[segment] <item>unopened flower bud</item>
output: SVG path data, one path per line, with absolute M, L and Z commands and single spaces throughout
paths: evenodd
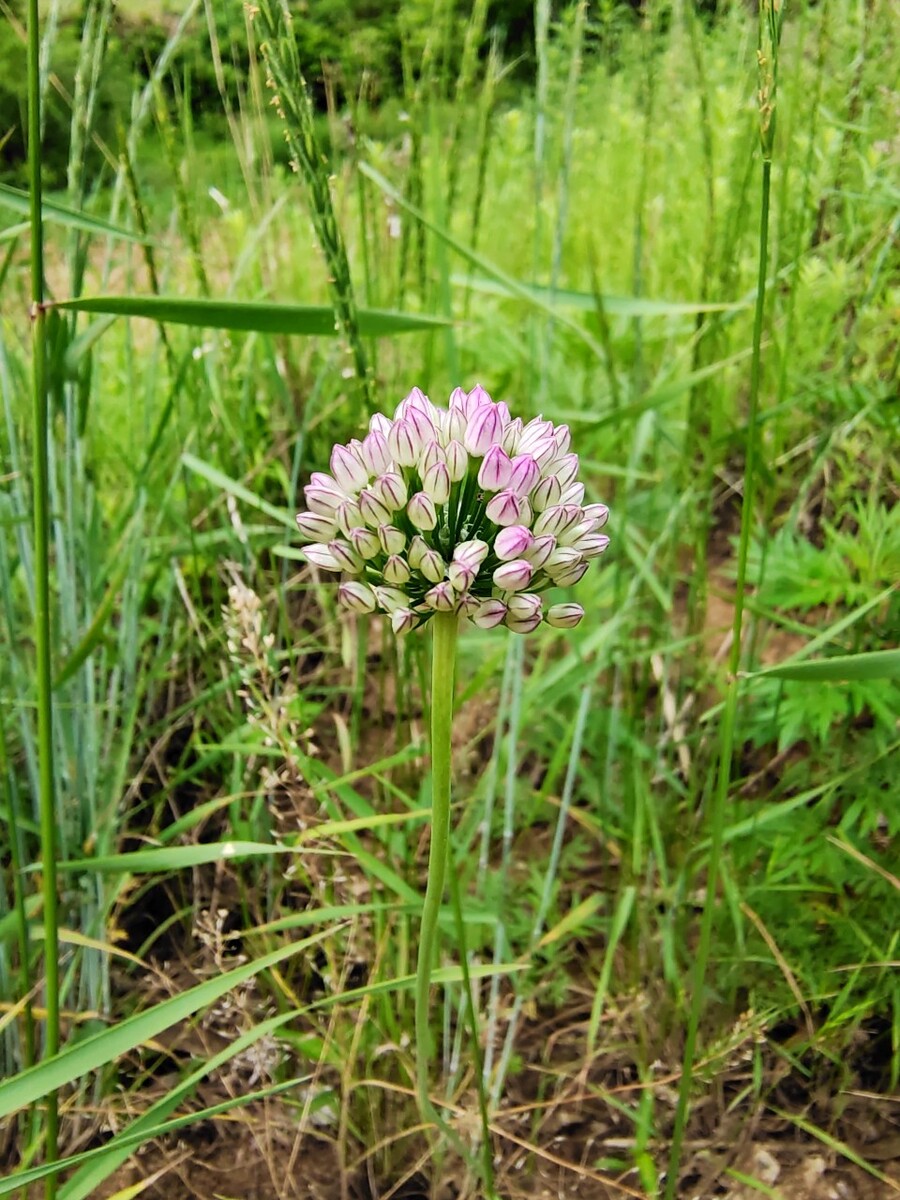
M 530 496 L 531 501 L 535 511 L 541 513 L 547 508 L 560 504 L 562 489 L 558 479 L 554 475 L 550 475 L 538 482 Z
M 577 454 L 571 453 L 562 457 L 559 461 L 555 463 L 553 469 L 554 473 L 559 480 L 561 487 L 565 488 L 565 486 L 575 479 L 579 468 L 579 460 Z
M 580 581 L 588 569 L 588 563 L 583 560 L 558 569 L 552 575 L 553 581 L 557 586 L 564 587 L 573 586 Z
M 360 506 L 355 500 L 348 498 L 340 504 L 335 515 L 340 529 L 345 537 L 349 537 L 350 531 L 363 525 L 364 520 Z
M 378 494 L 370 488 L 363 488 L 360 493 L 358 502 L 361 515 L 365 524 L 374 529 L 383 524 L 389 524 L 391 515 Z
M 449 500 L 451 482 L 447 465 L 443 462 L 436 462 L 426 473 L 422 480 L 423 491 L 427 493 L 436 505 L 443 505 Z
M 376 606 L 376 598 L 370 587 L 358 581 L 350 581 L 341 584 L 338 589 L 338 599 L 342 606 L 350 611 L 361 614 L 372 613 Z
M 373 430 L 363 439 L 361 451 L 364 463 L 372 476 L 379 476 L 387 471 L 391 463 L 391 455 L 386 436 L 379 430 Z
M 466 592 L 471 586 L 474 581 L 476 574 L 471 568 L 456 561 L 452 561 L 446 569 L 447 578 L 454 590 L 460 593 Z
M 407 554 L 407 558 L 411 567 L 415 570 L 419 569 L 425 553 L 429 551 L 429 546 L 419 534 L 415 534 L 410 541 Z
M 327 475 L 319 475 L 320 480 L 328 480 L 327 485 L 322 483 L 317 484 L 311 483 L 304 488 L 304 493 L 307 506 L 310 512 L 322 515 L 331 516 L 346 496 Z
M 422 556 L 417 568 L 424 578 L 432 583 L 438 583 L 444 579 L 446 565 L 440 554 L 432 549 L 427 549 Z
M 305 547 L 302 552 L 304 558 L 312 564 L 325 570 L 338 571 L 342 569 L 340 564 L 335 557 L 328 545 L 314 543 Z
M 528 528 L 522 525 L 512 525 L 501 529 L 494 540 L 494 553 L 501 562 L 505 562 L 524 557 L 532 546 L 534 542 L 534 537 Z
M 504 490 L 491 497 L 486 506 L 486 516 L 496 524 L 504 527 L 513 525 L 519 522 L 523 511 L 523 502 L 515 494 L 508 490 Z
M 445 452 L 436 439 L 432 438 L 425 445 L 418 461 L 418 472 L 423 479 L 429 469 L 438 463 L 442 463 L 446 464 Z
M 388 435 L 388 444 L 394 462 L 400 467 L 411 467 L 415 465 L 421 452 L 423 443 L 412 426 L 406 421 L 402 419 L 394 422 Z
M 453 553 L 453 560 L 470 569 L 476 573 L 489 553 L 489 545 L 481 539 L 472 539 L 457 545 Z
M 394 554 L 387 558 L 383 571 L 384 580 L 390 585 L 401 586 L 407 583 L 410 577 L 410 570 L 403 558 L 398 555 Z
M 584 498 L 585 491 L 584 484 L 577 481 L 573 481 L 564 486 L 561 493 L 560 503 L 567 505 L 572 504 L 581 506 Z
M 394 587 L 374 586 L 373 591 L 378 601 L 379 606 L 388 613 L 392 614 L 399 609 L 408 609 L 410 605 L 410 598 L 402 591 Z
M 329 540 L 334 537 L 337 532 L 337 524 L 333 516 L 328 516 L 312 512 L 304 512 L 297 515 L 297 525 L 302 536 L 312 541 Z
M 341 445 L 337 445 L 333 448 L 330 461 L 331 472 L 338 486 L 348 493 L 354 493 L 367 484 L 369 476 L 361 461 L 346 447 Z
M 529 560 L 537 571 L 545 566 L 546 562 L 557 546 L 557 538 L 550 534 L 543 534 L 534 538 L 531 547 L 521 556 Z
M 468 455 L 461 441 L 453 437 L 447 444 L 444 451 L 451 482 L 459 482 L 465 477 L 468 466 Z
M 610 540 L 608 536 L 600 533 L 587 533 L 570 543 L 572 548 L 577 550 L 585 559 L 590 559 L 598 556 L 606 550 Z
M 499 444 L 492 444 L 488 450 L 483 460 L 478 473 L 478 483 L 485 490 L 494 492 L 502 490 L 508 486 L 512 470 L 512 466 L 509 457 Z
M 456 607 L 457 599 L 449 583 L 445 581 L 439 583 L 425 594 L 424 603 L 430 608 L 439 612 L 452 612 Z
M 352 574 L 359 573 L 362 567 L 362 561 L 348 542 L 337 539 L 328 543 L 328 548 L 339 565 L 340 569 Z
M 583 512 L 584 518 L 594 522 L 593 532 L 605 526 L 607 522 L 609 514 L 609 510 L 606 505 L 599 503 L 584 505 Z
M 507 614 L 507 605 L 499 599 L 493 598 L 484 601 L 471 615 L 472 621 L 479 627 L 485 629 L 493 628 L 503 622 Z
M 379 539 L 372 531 L 366 528 L 353 528 L 348 535 L 348 539 L 356 553 L 365 560 L 369 560 L 379 554 L 381 550 Z
M 428 531 L 434 528 L 437 523 L 437 516 L 434 503 L 426 492 L 418 492 L 410 500 L 407 506 L 407 514 L 412 525 L 419 530 Z
M 501 591 L 514 592 L 523 590 L 530 582 L 534 574 L 534 569 L 530 562 L 523 559 L 518 559 L 503 564 L 494 570 L 492 578 L 494 583 Z
M 512 459 L 510 477 L 506 486 L 517 495 L 521 497 L 528 496 L 538 483 L 540 476 L 540 467 L 536 459 L 528 454 L 521 454 Z
M 516 620 L 528 620 L 536 615 L 540 617 L 542 608 L 542 599 L 540 595 L 533 593 L 521 593 L 508 597 L 507 604 L 509 618 Z
M 538 614 L 518 620 L 508 614 L 505 623 L 506 627 L 512 632 L 520 634 L 528 634 L 537 629 L 541 622 L 541 616 Z
M 579 624 L 584 615 L 584 609 L 580 605 L 573 603 L 562 603 L 551 606 L 545 613 L 545 621 L 554 628 L 573 628 Z
M 417 617 L 414 611 L 409 608 L 396 608 L 391 615 L 391 624 L 393 632 L 398 636 L 409 632 L 415 625 Z
M 496 405 L 488 399 L 484 402 L 479 403 L 470 416 L 463 440 L 465 448 L 472 454 L 478 457 L 484 456 L 492 444 L 498 441 L 502 433 L 503 425 L 501 415 Z M 470 401 L 474 392 L 469 396 Z
M 388 510 L 393 513 L 404 507 L 407 502 L 408 496 L 407 488 L 401 476 L 395 472 L 387 472 L 378 478 L 372 486 L 372 491 L 378 495 Z
M 406 536 L 402 531 L 389 524 L 384 524 L 378 527 L 377 538 L 384 553 L 388 555 L 401 555 L 406 547 Z

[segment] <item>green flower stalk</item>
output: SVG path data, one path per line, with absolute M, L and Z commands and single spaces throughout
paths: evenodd
M 366 437 L 333 447 L 329 473 L 314 473 L 304 491 L 308 509 L 297 517 L 310 565 L 342 574 L 337 596 L 343 609 L 360 614 L 383 612 L 398 635 L 430 623 L 433 631 L 431 727 L 432 777 L 432 821 L 428 873 L 419 944 L 415 1004 L 418 1099 L 423 1118 L 448 1132 L 429 1098 L 430 1033 L 429 994 L 450 846 L 451 738 L 457 637 L 461 628 L 505 626 L 514 633 L 531 634 L 542 624 L 570 629 L 582 620 L 584 608 L 571 602 L 546 603 L 548 590 L 577 583 L 610 542 L 601 530 L 609 515 L 605 504 L 584 504 L 584 485 L 578 481 L 579 459 L 572 451 L 569 429 L 538 417 L 524 424 L 478 385 L 467 393 L 457 387 L 445 408 L 437 407 L 416 387 L 399 404 L 392 419 L 378 413 L 371 418 Z

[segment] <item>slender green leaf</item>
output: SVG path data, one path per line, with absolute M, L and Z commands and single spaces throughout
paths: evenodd
M 310 306 L 272 302 L 192 299 L 164 296 L 95 296 L 59 301 L 56 308 L 131 317 L 142 317 L 156 321 L 225 330 L 274 334 L 314 336 L 338 336 L 333 309 L 326 306 Z M 447 325 L 447 320 L 437 317 L 379 310 L 360 309 L 358 314 L 360 331 L 364 336 L 376 337 L 426 330 Z
M 523 291 L 531 297 L 533 303 L 570 308 L 593 313 L 597 311 L 597 298 L 591 293 L 517 282 L 516 288 L 512 291 L 506 282 L 498 279 L 486 279 L 473 276 L 455 275 L 450 278 L 455 285 L 484 294 L 521 299 Z M 629 296 L 619 296 L 602 294 L 600 298 L 605 312 L 609 315 L 630 317 L 664 317 L 690 315 L 706 312 L 733 311 L 748 307 L 746 303 L 676 302 Z
M 789 662 L 770 667 L 753 674 L 750 678 L 772 677 L 811 682 L 866 680 L 900 677 L 900 648 L 798 662 Z
M 255 493 L 214 467 L 186 451 L 182 456 L 182 461 L 186 467 L 223 491 L 264 513 L 280 524 L 296 531 L 295 512 L 291 510 L 278 508 L 266 502 Z
M 101 236 L 110 236 L 130 242 L 146 244 L 151 240 L 102 219 L 44 198 L 42 204 L 42 216 L 44 221 L 78 229 L 84 232 Z M 30 197 L 28 192 L 0 182 L 0 205 L 17 213 L 27 215 L 30 210 Z M 10 236 L 12 231 L 6 230 L 3 235 Z
M 318 942 L 334 931 L 329 928 L 290 944 L 221 975 L 215 977 L 66 1049 L 41 1063 L 0 1084 L 0 1119 L 112 1062 L 168 1028 L 214 1002 L 233 988 Z

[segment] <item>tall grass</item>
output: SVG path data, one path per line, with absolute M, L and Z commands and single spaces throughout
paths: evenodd
M 433 1098 L 453 1129 L 441 1167 L 477 1196 L 479 1146 L 505 1195 L 525 1168 L 544 1186 L 554 1170 L 670 1198 L 695 1185 L 694 1100 L 735 1084 L 740 1111 L 763 1123 L 773 1080 L 786 1073 L 802 1088 L 886 1028 L 885 1073 L 870 1092 L 898 1077 L 896 935 L 883 918 L 896 893 L 889 853 L 897 824 L 883 802 L 896 761 L 897 562 L 890 266 L 896 234 L 889 163 L 890 120 L 876 99 L 891 48 L 885 7 L 844 4 L 762 12 L 766 62 L 779 46 L 779 123 L 758 146 L 756 37 L 737 5 L 707 26 L 696 13 L 538 4 L 533 80 L 508 58 L 482 4 L 461 31 L 442 2 L 424 33 L 405 9 L 403 121 L 358 100 L 351 149 L 312 110 L 283 7 L 263 4 L 247 35 L 261 43 L 247 80 L 232 85 L 209 5 L 204 15 L 232 145 L 227 155 L 192 124 L 177 49 L 204 30 L 196 3 L 183 14 L 135 97 L 110 186 L 84 176 L 79 156 L 93 138 L 112 11 L 100 0 L 86 12 L 67 195 L 77 226 L 57 227 L 32 162 L 31 224 L 47 238 L 32 236 L 32 289 L 7 276 L 0 350 L 3 402 L 0 591 L 10 651 L 0 664 L 0 817 L 5 835 L 0 911 L 4 1116 L 20 1120 L 20 1150 L 0 1195 L 36 1181 L 75 1145 L 68 1115 L 40 1147 L 25 1110 L 56 1092 L 102 1112 L 123 1055 L 130 1116 L 59 1185 L 66 1200 L 90 1194 L 148 1139 L 173 1135 L 206 1085 L 199 1120 L 224 1118 L 228 1086 L 339 1142 L 339 1194 L 364 1174 L 385 1192 L 429 1168 L 430 1144 L 416 1114 L 413 996 L 427 783 L 423 744 L 424 648 L 338 617 L 330 588 L 300 563 L 291 532 L 299 485 L 377 409 L 421 385 L 436 399 L 476 378 L 522 413 L 569 422 L 592 497 L 611 503 L 612 549 L 578 589 L 589 615 L 578 631 L 521 642 L 493 632 L 460 636 L 452 768 L 451 904 L 437 906 L 442 1006 L 432 1005 Z M 141 1086 L 163 1029 L 187 1021 L 226 1048 L 197 1058 L 165 1098 Z M 454 321 L 397 336 L 411 316 L 372 313 L 365 305 L 399 303 Z M 582 1154 L 565 1138 L 570 1113 L 613 1131 Z M 815 1127 L 795 1110 L 796 1136 L 847 1144 L 837 1110 Z M 275 82 L 285 121 L 266 121 L 265 70 Z M 7 296 L 39 304 L 29 332 Z M 299 174 L 279 167 L 284 130 Z M 747 1167 L 723 1141 L 722 1170 Z M 40 86 L 34 24 L 29 85 Z M 179 959 L 190 977 L 176 983 L 164 964 Z

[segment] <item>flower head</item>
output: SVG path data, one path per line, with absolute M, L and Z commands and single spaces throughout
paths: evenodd
M 398 405 L 393 420 L 379 413 L 371 418 L 367 437 L 332 449 L 330 474 L 316 472 L 305 489 L 307 511 L 297 517 L 307 560 L 319 568 L 344 574 L 338 595 L 342 607 L 357 613 L 385 611 L 398 634 L 421 624 L 436 612 L 456 612 L 484 629 L 503 624 L 514 632 L 529 633 L 543 621 L 557 628 L 573 628 L 584 614 L 580 605 L 565 602 L 544 607 L 544 592 L 555 586 L 569 586 L 583 577 L 590 559 L 603 553 L 610 539 L 600 531 L 609 516 L 604 504 L 583 504 L 584 486 L 577 479 L 579 464 L 567 425 L 557 426 L 539 417 L 524 424 L 478 385 L 471 392 L 455 389 L 446 408 L 435 406 L 417 387 Z

